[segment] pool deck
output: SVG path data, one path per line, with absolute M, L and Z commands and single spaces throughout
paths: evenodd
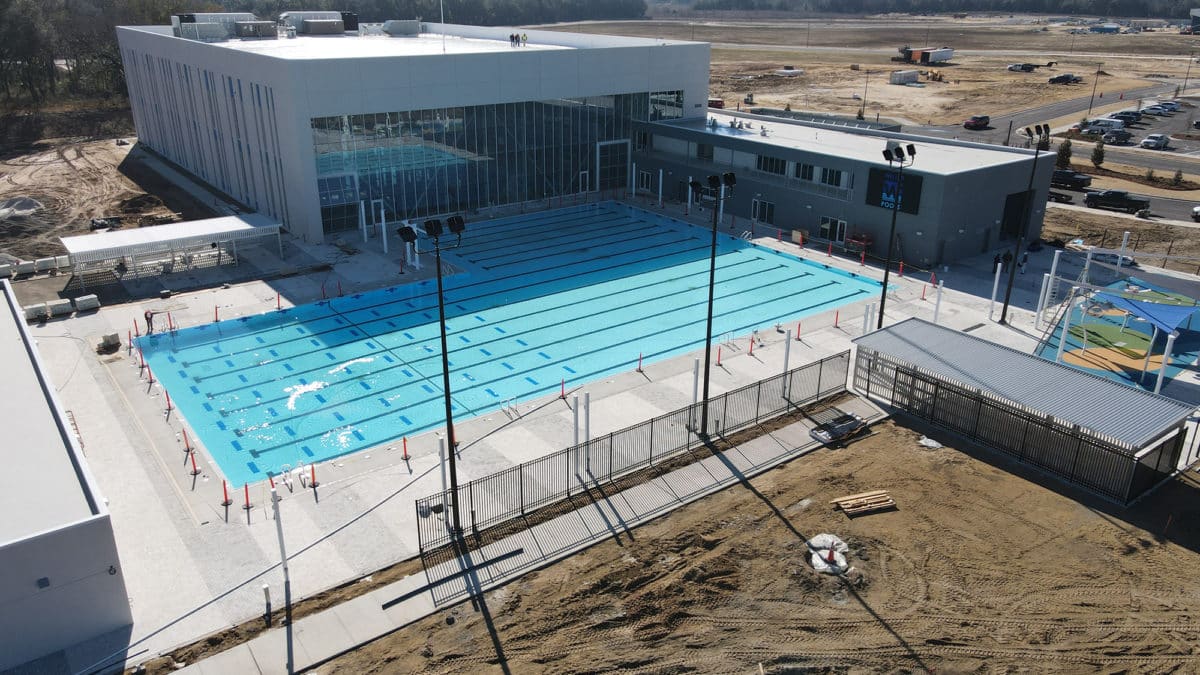
M 73 411 L 89 462 L 111 512 L 135 620 L 129 665 L 261 614 L 263 608 L 262 583 L 270 583 L 277 605 L 282 597 L 282 574 L 276 567 L 279 556 L 266 485 L 250 486 L 251 509 L 243 509 L 244 493 L 231 491 L 232 506 L 222 508 L 222 488 L 202 447 L 195 456 L 200 474 L 193 476 L 177 414 L 166 412 L 162 390 L 148 382 L 125 350 L 99 357 L 94 350 L 104 334 L 126 332 L 147 308 L 172 312 L 172 320 L 186 326 L 211 321 L 215 306 L 222 319 L 255 314 L 286 306 L 314 302 L 326 294 L 351 293 L 429 276 L 432 267 L 400 276 L 396 247 L 385 257 L 377 238 L 364 244 L 356 232 L 343 235 L 356 254 L 331 245 L 310 245 L 285 238 L 286 262 L 279 260 L 273 245 L 242 250 L 240 267 L 213 268 L 140 281 L 135 292 L 151 298 L 107 307 L 95 313 L 30 326 L 65 409 Z M 316 465 L 318 489 L 281 488 L 281 514 L 290 561 L 293 597 L 300 599 L 417 554 L 414 500 L 440 490 L 435 433 L 409 438 L 410 462 L 402 462 L 399 442 Z M 573 438 L 572 414 L 566 403 L 554 395 L 523 404 L 517 420 L 499 411 L 455 424 L 461 442 L 460 481 L 479 477 L 569 446 Z M 946 286 L 939 322 L 1030 353 L 1039 337 L 1032 312 L 1043 273 L 1049 270 L 1052 250 L 1031 254 L 1028 272 L 1017 277 L 1008 327 L 988 320 L 991 251 L 937 273 Z M 693 353 L 590 383 L 592 436 L 605 434 L 691 403 Z M 848 306 L 833 312 L 803 320 L 801 341 L 792 344 L 791 368 L 849 348 L 851 339 L 862 334 L 864 309 L 878 297 Z M 782 367 L 784 333 L 761 331 L 765 344 L 750 353 L 726 346 L 720 367 L 711 369 L 714 395 L 777 374 Z M 914 316 L 932 320 L 935 292 L 925 287 L 930 275 L 892 274 L 886 320 L 890 323 Z M 755 243 L 795 253 L 881 281 L 882 269 L 776 240 L 773 232 Z M 100 641 L 73 650 L 65 656 L 76 671 L 122 646 Z M 155 285 L 176 289 L 186 286 L 200 289 L 159 299 Z M 249 273 L 268 279 L 220 285 L 224 278 L 243 279 Z M 692 214 L 690 221 L 708 227 L 707 214 Z M 680 205 L 668 205 L 664 213 L 683 218 Z M 735 344 L 748 344 L 749 336 L 739 336 Z

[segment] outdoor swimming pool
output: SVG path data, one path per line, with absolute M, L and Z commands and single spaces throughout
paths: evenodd
M 569 388 L 635 366 L 640 352 L 647 363 L 695 350 L 703 345 L 707 301 L 710 231 L 618 203 L 601 203 L 470 223 L 459 248 L 443 252 L 443 259 L 464 272 L 444 278 L 453 410 L 457 420 L 496 410 L 506 399 L 525 400 L 557 391 L 564 377 Z M 435 279 L 139 338 L 146 361 L 232 484 L 262 480 L 282 467 L 324 460 L 430 430 L 445 424 Z M 725 333 L 744 334 L 831 309 L 879 293 L 879 283 L 721 234 L 718 249 L 713 339 Z

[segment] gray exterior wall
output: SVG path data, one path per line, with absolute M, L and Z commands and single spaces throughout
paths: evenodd
M 281 221 L 289 231 L 309 241 L 323 240 L 310 119 L 320 117 L 652 91 L 683 90 L 685 116 L 703 114 L 707 98 L 709 46 L 703 43 L 685 43 L 527 30 L 530 41 L 574 47 L 566 50 L 504 50 L 482 53 L 356 58 L 286 59 L 173 37 L 164 27 L 121 27 L 117 29 L 139 141 L 247 206 Z M 447 25 L 447 34 L 504 41 L 512 28 Z M 425 24 L 427 31 L 439 32 L 441 24 Z
M 0 488 L 18 502 L 31 503 L 33 499 L 20 499 L 21 491 L 36 491 L 39 496 L 60 495 L 62 499 L 83 497 L 83 506 L 76 513 L 64 514 L 38 528 L 27 530 L 0 544 L 0 672 L 104 634 L 131 626 L 132 616 L 109 512 L 67 421 L 54 387 L 48 378 L 9 281 L 0 282 L 3 307 L 0 311 L 0 321 L 12 322 L 23 343 L 20 355 L 5 357 L 28 359 L 32 366 L 33 381 L 12 373 L 9 377 L 20 377 L 30 405 L 49 406 L 56 428 L 43 430 L 52 441 L 39 447 L 65 453 L 70 469 L 51 479 L 29 481 L 28 475 L 14 470 L 0 480 Z M 9 404 L 1 415 L 15 415 L 20 407 Z M 7 512 L 3 518 L 23 518 L 21 513 Z
M 891 209 L 865 203 L 870 168 L 887 168 L 885 164 L 790 148 L 749 139 L 721 136 L 664 124 L 646 124 L 643 128 L 653 136 L 650 147 L 634 154 L 635 172 L 650 171 L 650 187 L 639 192 L 657 196 L 660 169 L 663 175 L 663 199 L 686 200 L 686 185 L 690 177 L 705 182 L 705 176 L 733 170 L 737 177 L 737 189 L 725 204 L 725 222 L 736 216 L 738 233 L 749 228 L 754 198 L 774 203 L 775 222 L 763 229 L 780 228 L 787 239 L 791 230 L 804 230 L 806 239 L 818 239 L 822 215 L 846 221 L 846 237 L 859 233 L 868 234 L 875 240 L 869 254 L 883 258 L 892 215 Z M 1012 152 L 1026 156 L 1020 161 L 947 174 L 923 171 L 919 149 L 922 144 L 947 143 L 963 146 L 970 144 L 910 135 L 862 132 L 879 138 L 880 151 L 891 138 L 918 145 L 917 161 L 903 173 L 921 175 L 923 182 L 918 214 L 896 213 L 897 252 L 892 257 L 923 268 L 988 251 L 1013 240 L 1001 237 L 1000 224 L 1008 195 L 1025 191 L 1029 186 L 1034 152 L 1019 149 L 978 146 L 988 152 Z M 1043 151 L 1038 158 L 1034 180 L 1034 207 L 1026 242 L 1040 234 L 1055 153 Z M 844 182 L 849 186 L 837 190 L 793 177 L 796 162 L 842 170 L 852 177 Z M 785 176 L 758 171 L 755 159 L 759 154 L 785 159 L 788 163 Z M 715 145 L 712 162 L 697 159 L 697 142 Z
M 129 625 L 133 622 L 109 514 L 104 513 L 77 523 L 0 546 L 0 628 L 0 672 Z M 39 588 L 38 579 L 48 579 L 49 586 Z

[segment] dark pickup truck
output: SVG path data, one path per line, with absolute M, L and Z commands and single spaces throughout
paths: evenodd
M 1144 198 L 1131 195 L 1127 191 L 1117 190 L 1089 191 L 1084 198 L 1084 205 L 1090 208 L 1105 208 L 1125 211 L 1132 214 L 1144 210 L 1148 210 L 1150 206 L 1149 200 Z
M 1052 172 L 1051 185 L 1057 187 L 1080 190 L 1086 188 L 1091 185 L 1092 177 L 1085 174 L 1069 170 L 1057 169 Z

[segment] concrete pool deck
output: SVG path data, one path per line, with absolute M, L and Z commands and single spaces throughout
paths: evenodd
M 214 305 L 223 319 L 260 313 L 282 306 L 311 302 L 336 291 L 339 281 L 345 294 L 432 274 L 430 266 L 400 276 L 397 248 L 384 257 L 378 238 L 364 244 L 355 232 L 343 236 L 359 252 L 352 255 L 335 246 L 314 246 L 287 239 L 288 262 L 279 260 L 272 246 L 240 250 L 243 262 L 267 279 L 220 286 L 222 274 L 244 275 L 244 268 L 217 268 L 189 272 L 199 289 L 159 300 L 152 284 L 172 288 L 172 277 L 139 281 L 151 298 L 108 307 L 94 313 L 32 326 L 32 331 L 65 408 L 73 411 L 90 465 L 108 501 L 135 618 L 128 664 L 136 663 L 262 613 L 262 583 L 270 583 L 278 600 L 282 593 L 282 573 L 275 568 L 279 554 L 264 485 L 251 486 L 251 510 L 240 508 L 245 495 L 236 492 L 226 514 L 220 482 L 210 470 L 204 449 L 195 454 L 200 474 L 193 476 L 176 413 L 166 414 L 161 390 L 148 384 L 125 350 L 99 357 L 94 350 L 104 334 L 125 335 L 146 308 L 172 312 L 172 320 L 188 326 L 211 321 Z M 414 500 L 440 490 L 435 433 L 409 438 L 410 462 L 402 462 L 399 442 L 317 465 L 318 490 L 280 488 L 294 599 L 303 598 L 417 554 Z M 519 419 L 498 411 L 455 424 L 461 442 L 460 481 L 482 476 L 572 444 L 572 412 L 554 394 L 521 405 Z M 994 250 L 937 273 L 946 285 L 939 322 L 1030 353 L 1037 340 L 1032 311 L 1043 272 L 1048 271 L 1052 250 L 1031 254 L 1027 274 L 1017 276 L 1009 327 L 987 321 L 991 280 L 988 270 Z M 601 435 L 690 404 L 694 353 L 590 383 L 592 435 Z M 801 341 L 792 344 L 791 367 L 845 350 L 862 333 L 864 308 L 878 297 L 839 310 L 816 316 L 803 320 Z M 723 348 L 722 367 L 711 370 L 714 395 L 780 372 L 785 336 L 769 327 L 759 333 L 766 344 L 747 354 L 748 335 Z M 900 278 L 893 272 L 886 319 L 889 324 L 911 316 L 931 319 L 935 307 L 932 288 L 921 298 L 929 273 Z M 806 248 L 801 255 L 881 281 L 882 269 Z M 125 645 L 97 642 L 66 655 L 76 671 Z M 773 235 L 755 243 L 796 253 L 797 245 L 776 240 Z M 693 214 L 689 221 L 707 228 L 707 214 Z M 683 218 L 679 205 L 669 205 L 666 214 Z

